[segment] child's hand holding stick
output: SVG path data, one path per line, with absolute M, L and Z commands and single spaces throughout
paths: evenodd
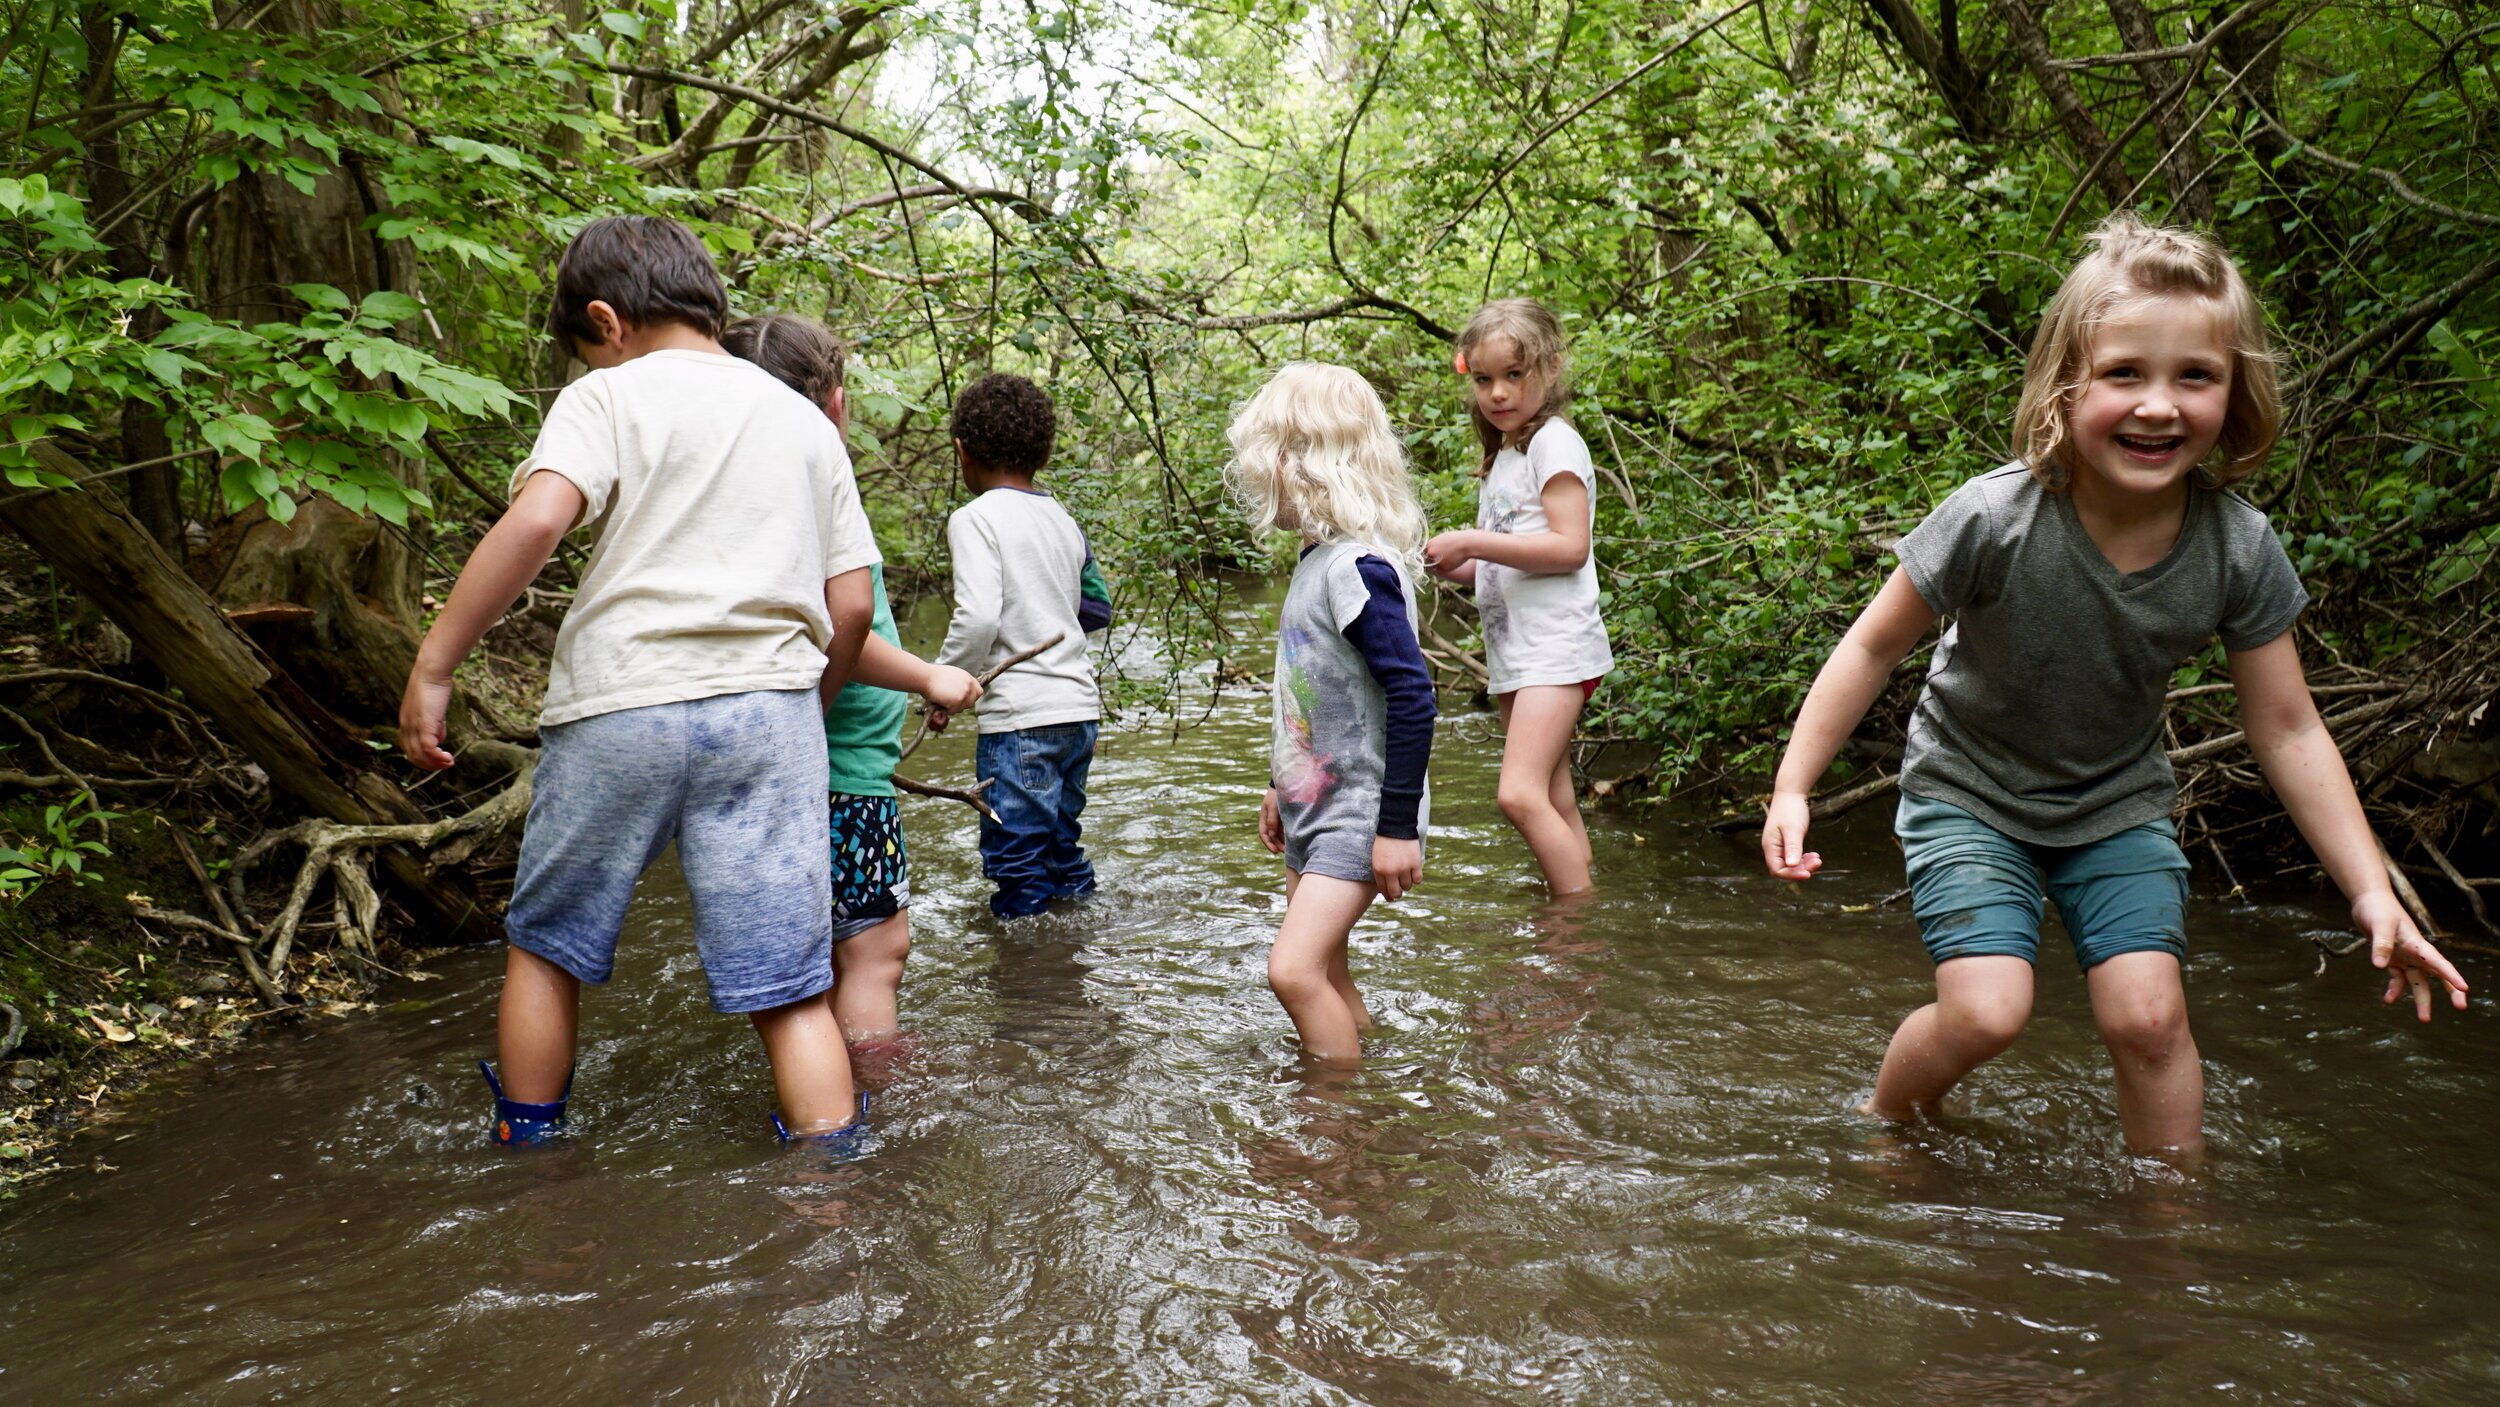
M 948 704 L 948 699 L 961 699 L 960 707 L 968 707 L 1001 673 L 1058 645 L 1066 636 L 1063 631 L 1028 649 L 1009 656 L 976 679 L 964 671 L 943 665 L 936 668 L 961 677 L 968 690 L 956 685 L 953 679 L 934 679 L 926 694 L 933 706 L 923 715 L 922 727 L 899 756 L 907 759 L 932 731 L 943 731 L 957 705 Z M 969 790 L 949 789 L 918 781 L 896 772 L 891 776 L 895 787 L 910 793 L 963 801 L 994 822 L 1000 818 L 979 793 L 989 784 L 982 781 Z
M 921 729 L 900 755 L 907 759 L 930 732 L 942 732 L 950 721 L 952 714 L 966 708 L 1004 672 L 1058 645 L 1066 636 L 1060 631 L 1039 644 L 1010 656 L 973 680 L 970 698 L 960 703 L 952 703 L 936 692 L 928 693 L 932 706 L 924 715 Z

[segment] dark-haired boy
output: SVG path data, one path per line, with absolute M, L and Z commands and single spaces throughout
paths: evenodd
M 674 841 L 692 898 L 698 946 L 717 1010 L 750 1015 L 767 1051 L 788 1133 L 840 1133 L 861 1116 L 841 1031 L 821 995 L 831 984 L 825 745 L 818 691 L 846 680 L 871 616 L 870 569 L 879 559 L 840 439 L 820 411 L 762 370 L 719 347 L 727 294 L 706 250 L 686 227 L 656 216 L 593 220 L 568 246 L 559 265 L 549 331 L 592 370 L 561 392 L 511 482 L 512 503 L 472 555 L 421 649 L 402 703 L 399 742 L 412 762 L 431 771 L 451 766 L 443 724 L 454 669 L 580 522 L 597 536 L 555 645 L 540 723 L 542 748 L 506 927 L 510 944 L 500 1010 L 496 1142 L 536 1143 L 561 1127 L 574 1061 L 581 984 L 607 981 L 626 907 L 641 871 Z
M 955 608 L 938 660 L 979 674 L 1056 636 L 1056 642 L 993 680 L 977 704 L 976 774 L 998 819 L 979 826 L 984 872 L 997 886 L 989 907 L 1005 919 L 1040 913 L 1055 899 L 1085 896 L 1094 889 L 1094 872 L 1081 846 L 1080 817 L 1101 714 L 1096 681 L 1086 650 L 1086 634 L 1111 623 L 1110 599 L 1084 534 L 1057 500 L 1034 486 L 1035 476 L 1047 465 L 1055 434 L 1055 412 L 1045 392 L 1024 377 L 993 373 L 967 386 L 954 405 L 950 427 L 964 479 L 975 499 L 949 516 L 948 530 Z

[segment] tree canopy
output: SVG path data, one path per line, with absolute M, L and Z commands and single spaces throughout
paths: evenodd
M 2091 222 L 2121 205 L 2215 230 L 2267 299 L 2291 395 L 2284 445 L 2245 492 L 2275 515 L 2314 594 L 2312 657 L 2403 689 L 2429 727 L 2489 695 L 2500 404 L 2491 282 L 2500 271 L 2498 24 L 2473 5 L 2271 0 L 2155 9 L 2139 0 L 1765 0 L 1674 6 L 1632 0 L 983 4 L 492 4 L 20 0 L 0 60 L 0 464 L 18 493 L 63 480 L 34 453 L 46 441 L 112 481 L 161 542 L 251 512 L 285 521 L 315 494 L 388 523 L 409 549 L 402 594 L 412 612 L 424 557 L 489 513 L 563 366 L 540 329 L 555 252 L 596 213 L 664 211 L 702 232 L 745 311 L 806 311 L 851 338 L 863 490 L 897 564 L 932 563 L 953 473 L 942 424 L 953 391 L 984 367 L 1035 373 L 1062 406 L 1057 480 L 1176 664 L 1222 650 L 1223 570 L 1259 560 L 1220 494 L 1224 422 L 1267 367 L 1297 356 L 1346 361 L 1374 380 L 1406 431 L 1436 523 L 1471 516 L 1473 447 L 1446 340 L 1484 298 L 1531 294 L 1556 307 L 1572 337 L 1576 414 L 1600 461 L 1599 557 L 1622 671 L 1595 734 L 1655 747 L 1661 777 L 1759 761 L 1837 631 L 1889 566 L 1888 544 L 1958 481 L 2003 461 L 2030 327 Z M 1427 641 L 1454 675 L 1469 664 L 1465 629 Z M 2197 698 L 2186 726 L 2226 727 L 2227 698 Z

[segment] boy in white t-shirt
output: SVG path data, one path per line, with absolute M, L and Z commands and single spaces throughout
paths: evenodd
M 1027 378 L 992 372 L 963 389 L 953 408 L 950 427 L 966 486 L 976 497 L 950 515 L 947 529 L 956 604 L 937 661 L 983 675 L 1021 653 L 1048 646 L 998 675 L 979 699 L 976 777 L 995 817 L 984 816 L 978 836 L 984 874 L 997 885 L 989 906 L 1001 919 L 1039 915 L 1054 901 L 1093 894 L 1095 873 L 1081 845 L 1081 821 L 1101 710 L 1085 636 L 1110 624 L 1112 603 L 1083 531 L 1055 498 L 1035 486 L 1035 476 L 1047 466 L 1055 437 L 1055 411 L 1046 393 Z
M 596 540 L 555 647 L 541 720 L 542 750 L 506 925 L 510 944 L 498 1035 L 502 1079 L 480 1062 L 497 1100 L 495 1141 L 537 1143 L 561 1129 L 573 1066 L 581 984 L 607 981 L 625 911 L 641 871 L 674 841 L 693 901 L 697 942 L 716 1009 L 751 1017 L 772 1065 L 787 1136 L 845 1135 L 863 1119 L 841 1032 L 822 996 L 832 982 L 822 693 L 842 687 L 867 633 L 876 550 L 841 440 L 819 410 L 767 373 L 719 347 L 727 294 L 706 250 L 686 227 L 658 216 L 596 219 L 570 243 L 559 265 L 550 329 L 591 371 L 561 392 L 511 482 L 512 504 L 475 550 L 421 648 L 401 706 L 400 746 L 423 769 L 450 767 L 443 724 L 454 668 L 536 575 L 568 529 L 586 523 Z

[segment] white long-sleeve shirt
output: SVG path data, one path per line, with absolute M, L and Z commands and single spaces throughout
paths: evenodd
M 1057 634 L 1060 642 L 993 680 L 976 707 L 979 733 L 988 734 L 1100 719 L 1099 695 L 1078 613 L 1083 570 L 1089 554 L 1083 532 L 1056 499 L 1037 491 L 998 486 L 949 515 L 947 533 L 952 565 L 954 609 L 938 661 L 981 675 L 1002 660 Z

